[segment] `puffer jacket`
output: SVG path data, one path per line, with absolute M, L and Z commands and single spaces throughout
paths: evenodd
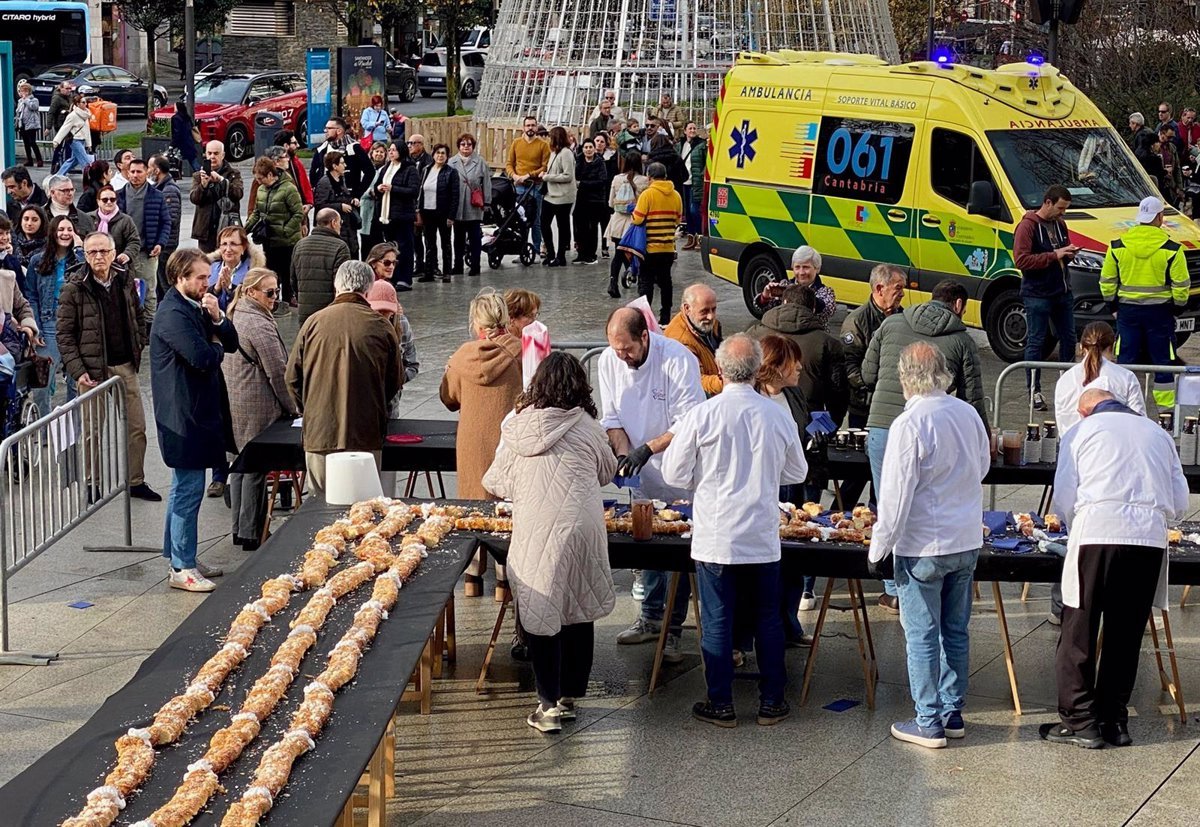
M 862 377 L 865 384 L 873 393 L 867 424 L 867 428 L 887 428 L 904 409 L 905 401 L 898 374 L 898 364 L 903 348 L 917 341 L 928 341 L 942 352 L 953 380 L 948 391 L 974 406 L 986 427 L 988 422 L 984 401 L 984 390 L 978 349 L 960 318 L 946 305 L 935 300 L 903 309 L 903 311 L 887 318 L 871 340 L 862 367 Z
M 102 303 L 99 298 L 99 291 L 105 290 L 93 279 L 90 266 L 85 265 L 69 272 L 58 302 L 56 323 L 57 329 L 57 341 L 65 371 L 72 380 L 76 380 L 86 372 L 97 383 L 110 377 L 107 353 Z M 125 316 L 124 323 L 131 332 L 131 339 L 134 370 L 140 369 L 142 353 L 148 338 L 142 305 L 138 301 L 134 280 L 123 267 L 113 264 L 113 288 L 125 291 Z
M 90 127 L 90 113 L 87 109 L 73 105 L 68 112 L 62 124 L 56 132 L 53 138 L 53 144 L 58 147 L 68 136 L 83 143 L 86 149 L 90 151 L 92 147 L 92 141 Z
M 429 166 L 422 174 L 421 185 L 418 195 L 418 209 L 424 212 L 429 212 L 452 220 L 457 213 L 460 195 L 460 177 L 457 171 L 446 164 L 439 168 L 434 165 Z M 431 175 L 436 175 L 435 193 L 436 207 L 426 206 L 424 186 Z
M 300 326 L 310 316 L 331 303 L 335 295 L 333 280 L 338 267 L 350 258 L 350 251 L 345 241 L 327 227 L 317 226 L 311 233 L 296 244 L 291 263 L 292 277 L 296 285 Z
M 142 243 L 142 251 L 148 255 L 156 245 L 166 249 L 170 243 L 173 221 L 170 208 L 165 195 L 153 184 L 148 181 L 145 185 L 142 226 L 138 228 Z M 129 185 L 121 188 L 117 195 L 118 208 L 123 212 L 128 213 L 127 202 L 133 186 Z
M 698 136 L 688 142 L 686 138 L 678 142 L 675 150 L 682 160 L 685 149 L 684 144 L 689 142 L 691 147 L 685 162 L 690 176 L 690 195 L 692 202 L 699 204 L 703 193 L 704 173 L 707 152 L 705 139 Z
M 845 374 L 845 360 L 842 344 L 838 339 L 826 333 L 824 324 L 817 314 L 800 304 L 788 303 L 769 310 L 760 321 L 749 328 L 746 332 L 758 340 L 773 333 L 793 340 L 802 350 L 802 366 L 797 391 L 804 399 L 809 411 L 828 410 L 834 422 L 840 423 L 846 411 L 848 400 L 848 387 Z
M 297 187 L 289 177 L 280 175 L 273 186 L 264 188 L 260 196 L 265 195 L 256 199 L 254 208 L 245 221 L 245 226 L 251 229 L 260 218 L 266 219 L 269 229 L 269 235 L 265 246 L 269 248 L 294 247 L 301 237 L 302 203 Z
M 514 585 L 523 628 L 535 635 L 556 635 L 563 625 L 592 622 L 607 616 L 615 605 L 600 487 L 612 479 L 617 464 L 601 425 L 582 409 L 528 408 L 508 418 L 501 427 L 502 443 L 482 482 L 487 491 L 514 502 L 514 525 L 508 560 L 508 577 Z
M 460 411 L 456 452 L 459 497 L 466 499 L 486 499 L 488 495 L 482 483 L 482 477 L 493 461 L 500 438 L 501 423 L 522 390 L 521 341 L 506 332 L 490 338 L 472 340 L 462 345 L 449 359 L 439 390 L 440 399 L 449 411 Z

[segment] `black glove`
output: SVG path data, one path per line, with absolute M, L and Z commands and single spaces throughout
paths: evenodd
M 618 458 L 618 474 L 625 477 L 629 477 L 638 474 L 641 469 L 649 460 L 653 456 L 653 452 L 647 444 L 642 444 L 631 451 L 626 456 Z
M 873 561 L 868 558 L 867 567 L 868 573 L 872 578 L 880 580 L 890 579 L 894 579 L 894 559 L 891 554 L 879 561 Z

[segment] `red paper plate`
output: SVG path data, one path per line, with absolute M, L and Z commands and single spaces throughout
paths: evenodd
M 423 437 L 415 434 L 391 434 L 386 437 L 386 442 L 393 444 L 414 444 L 423 442 Z

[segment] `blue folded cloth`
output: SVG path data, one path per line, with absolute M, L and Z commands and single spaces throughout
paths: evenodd
M 640 473 L 626 477 L 619 475 L 614 476 L 613 483 L 620 488 L 626 488 L 637 489 L 641 488 Z
M 1008 520 L 1010 516 L 1010 512 L 996 511 L 987 511 L 985 510 L 982 515 L 982 522 L 987 527 L 993 535 L 999 535 L 1004 533 Z
M 1022 537 L 1000 537 L 998 538 L 991 538 L 989 542 L 992 547 L 996 549 L 1010 551 L 1016 551 L 1022 545 L 1031 545 L 1032 541 Z
M 668 508 L 680 512 L 684 519 L 691 520 L 693 516 L 693 506 L 690 504 L 673 504 L 668 506 Z

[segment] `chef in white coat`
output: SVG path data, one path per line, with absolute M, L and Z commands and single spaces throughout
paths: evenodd
M 619 308 L 610 315 L 606 330 L 609 346 L 599 357 L 598 380 L 601 400 L 600 423 L 606 430 L 610 444 L 618 457 L 618 475 L 641 475 L 640 496 L 665 500 L 690 499 L 690 492 L 664 484 L 662 474 L 662 454 L 671 442 L 674 427 L 690 409 L 705 401 L 697 358 L 680 343 L 649 331 L 644 315 L 632 308 Z M 644 595 L 641 614 L 633 626 L 618 635 L 617 643 L 636 644 L 658 639 L 661 628 L 668 583 L 667 573 L 647 570 L 642 573 Z M 690 587 L 689 578 L 682 578 L 671 615 L 671 628 L 662 657 L 669 662 L 681 660 L 677 639 L 686 616 Z
M 1084 420 L 1063 437 L 1054 485 L 1054 503 L 1069 529 L 1068 553 L 1064 563 L 1062 588 L 1065 607 L 1055 665 L 1061 723 L 1042 725 L 1039 733 L 1046 740 L 1089 748 L 1130 745 L 1127 707 L 1135 680 L 1142 637 L 1152 607 L 1167 609 L 1168 525 L 1183 518 L 1188 508 L 1188 486 L 1171 436 L 1148 418 L 1136 414 L 1106 390 L 1090 389 L 1081 394 L 1078 409 Z M 1097 638 L 1102 621 L 1104 632 L 1103 656 L 1096 670 Z

